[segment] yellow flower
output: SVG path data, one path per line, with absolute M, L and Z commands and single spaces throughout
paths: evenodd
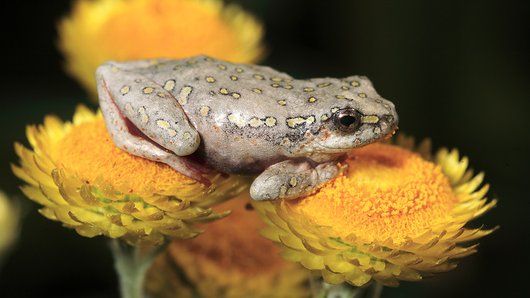
M 205 232 L 195 239 L 173 242 L 169 247 L 167 253 L 159 258 L 151 269 L 148 279 L 148 292 L 157 297 L 174 297 L 175 293 L 179 293 L 179 297 L 193 297 L 193 287 L 201 297 L 304 297 L 309 294 L 305 288 L 309 272 L 297 264 L 285 261 L 279 255 L 280 250 L 271 242 L 259 235 L 259 230 L 263 228 L 264 224 L 249 203 L 248 193 L 217 206 L 216 210 L 232 210 L 231 214 L 227 217 L 210 224 Z M 176 268 L 182 268 L 180 275 Z
M 400 280 L 420 280 L 424 275 L 449 270 L 455 267 L 455 260 L 476 252 L 476 245 L 464 246 L 463 242 L 474 240 L 488 234 L 494 230 L 471 229 L 465 228 L 466 223 L 492 208 L 496 204 L 496 200 L 488 202 L 484 197 L 488 190 L 488 185 L 480 187 L 485 176 L 481 173 L 474 176 L 472 171 L 468 169 L 468 158 L 460 158 L 457 151 L 440 150 L 432 161 L 430 157 L 430 146 L 426 142 L 417 153 L 395 145 L 385 144 L 374 144 L 354 151 L 346 162 L 348 166 L 340 177 L 329 183 L 317 193 L 302 199 L 287 201 L 254 203 L 269 225 L 263 232 L 268 238 L 279 244 L 286 259 L 300 263 L 307 268 L 321 273 L 326 282 L 334 284 L 346 282 L 359 287 L 373 279 L 385 285 L 397 285 Z M 402 137 L 401 143 L 412 149 L 411 141 L 404 142 Z
M 131 155 L 115 147 L 107 132 L 101 113 L 94 113 L 82 106 L 77 109 L 72 123 L 62 121 L 56 117 L 50 116 L 46 117 L 43 125 L 27 127 L 28 140 L 33 149 L 28 149 L 17 143 L 14 148 L 20 159 L 20 166 L 12 166 L 14 173 L 28 184 L 21 188 L 25 195 L 43 206 L 40 213 L 52 220 L 60 221 L 67 227 L 73 228 L 80 234 L 87 237 L 102 235 L 112 238 L 120 238 L 132 244 L 142 243 L 160 244 L 168 237 L 189 238 L 200 234 L 197 223 L 214 220 L 224 216 L 211 210 L 210 206 L 233 196 L 245 189 L 248 183 L 244 178 L 234 176 L 223 177 L 219 174 L 212 174 L 209 178 L 215 191 L 175 171 L 166 165 Z
M 221 0 L 78 0 L 74 5 L 72 13 L 59 23 L 59 46 L 66 58 L 66 65 L 68 72 L 81 82 L 91 95 L 96 92 L 94 74 L 97 66 L 108 60 L 125 60 L 159 58 L 182 58 L 203 54 L 232 62 L 243 63 L 254 63 L 263 56 L 264 50 L 262 43 L 263 29 L 261 24 L 253 17 L 234 5 L 224 5 Z
M 19 210 L 13 203 L 9 201 L 6 195 L 2 192 L 0 192 L 0 261 L 2 256 L 6 251 L 14 242 L 18 233 Z

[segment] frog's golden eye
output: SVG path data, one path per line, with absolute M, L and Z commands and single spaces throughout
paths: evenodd
M 345 108 L 337 111 L 334 115 L 335 123 L 340 130 L 347 132 L 354 131 L 360 124 L 361 117 L 360 113 L 353 109 L 349 108 Z

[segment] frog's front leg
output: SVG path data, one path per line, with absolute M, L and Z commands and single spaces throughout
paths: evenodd
M 318 164 L 314 167 L 309 161 L 298 161 L 288 160 L 273 165 L 269 167 L 255 179 L 251 186 L 250 191 L 251 197 L 255 200 L 265 200 L 288 199 L 292 199 L 311 194 L 326 182 L 337 176 L 339 172 L 339 168 L 336 163 L 331 162 Z

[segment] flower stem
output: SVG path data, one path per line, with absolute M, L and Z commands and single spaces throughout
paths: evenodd
M 383 285 L 380 283 L 376 281 L 373 281 L 372 284 L 371 298 L 380 298 L 383 290 Z
M 158 254 L 163 251 L 166 245 L 145 247 L 131 246 L 118 240 L 112 240 L 110 245 L 114 258 L 114 265 L 119 279 L 121 298 L 144 298 L 144 283 L 146 274 Z
M 383 285 L 375 281 L 374 281 L 368 286 L 357 287 L 344 283 L 335 285 L 329 284 L 321 280 L 319 281 L 313 278 L 310 281 L 311 290 L 313 298 L 369 298 L 380 298 L 383 290 Z M 369 291 L 366 290 L 370 287 Z
M 346 283 L 335 285 L 329 284 L 322 281 L 319 289 L 316 293 L 314 288 L 312 286 L 313 297 L 318 298 L 360 298 L 364 297 L 365 291 L 366 288 L 362 287 L 355 287 L 350 285 Z

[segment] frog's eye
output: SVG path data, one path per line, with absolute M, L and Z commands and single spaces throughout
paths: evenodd
M 345 108 L 347 109 L 342 109 L 338 111 L 335 115 L 335 122 L 339 129 L 340 129 L 347 132 L 355 130 L 358 127 L 360 123 L 360 115 L 356 110 L 349 108 Z

